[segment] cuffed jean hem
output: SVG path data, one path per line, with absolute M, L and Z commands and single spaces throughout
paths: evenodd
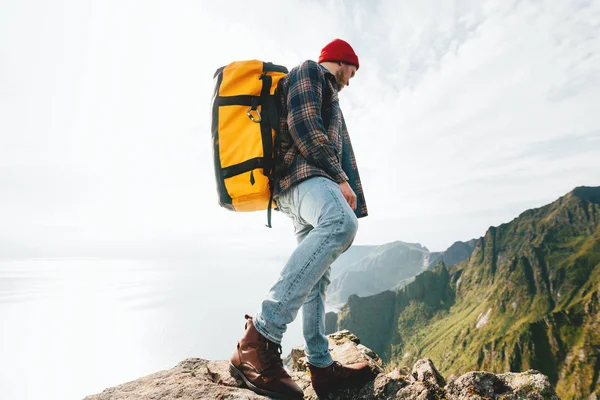
M 328 352 L 316 358 L 309 358 L 308 361 L 310 364 L 318 368 L 325 368 L 329 366 L 335 362 L 331 356 L 331 354 L 328 350 Z
M 266 323 L 258 313 L 253 319 L 253 323 L 257 331 L 263 336 L 274 343 L 281 344 L 282 338 L 278 338 L 274 336 L 270 333 L 265 325 L 266 325 Z

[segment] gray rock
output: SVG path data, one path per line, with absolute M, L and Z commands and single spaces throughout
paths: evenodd
M 402 399 L 426 400 L 433 399 L 445 399 L 445 394 L 442 388 L 445 384 L 445 380 L 439 373 L 433 363 L 430 359 L 419 359 L 414 366 L 409 381 L 409 385 L 401 389 L 397 394 L 397 398 Z
M 431 360 L 426 358 L 417 361 L 414 366 L 412 372 L 412 377 L 417 381 L 425 383 L 430 386 L 437 386 L 442 387 L 446 385 L 444 378 L 440 374 L 436 368 Z
M 231 376 L 228 370 L 229 361 L 210 361 L 198 358 L 191 358 L 183 361 L 172 369 L 155 373 L 131 382 L 126 383 L 119 386 L 107 389 L 98 394 L 87 397 L 83 400 L 164 400 L 172 399 L 185 400 L 210 399 L 226 400 L 241 399 L 250 400 L 267 399 L 266 397 L 257 395 L 252 391 L 240 388 L 238 383 Z
M 377 399 L 394 399 L 399 391 L 410 384 L 407 376 L 401 374 L 399 370 L 395 368 L 392 372 L 384 374 L 379 374 L 374 381 L 373 390 L 373 397 Z
M 379 373 L 384 372 L 383 363 L 376 353 L 361 344 L 359 338 L 348 330 L 343 330 L 328 335 L 329 343 L 329 349 L 333 358 L 343 364 L 350 364 L 364 361 L 368 361 L 374 372 Z M 293 371 L 306 371 L 308 366 L 304 350 L 304 345 L 292 348 L 290 355 L 286 360 L 286 364 L 289 369 Z
M 503 400 L 559 400 L 554 391 L 547 377 L 538 371 L 533 370 L 520 373 L 493 374 L 488 372 L 471 372 L 461 376 L 447 386 L 446 391 L 448 400 L 477 400 L 484 398 Z
M 410 374 L 404 375 L 403 370 L 395 369 L 389 372 L 385 372 L 382 360 L 370 349 L 361 344 L 359 338 L 347 330 L 332 333 L 328 336 L 332 357 L 343 364 L 347 364 L 366 360 L 377 375 L 374 381 L 370 382 L 361 388 L 343 391 L 330 396 L 329 400 L 360 400 L 364 399 L 385 400 L 427 400 L 436 399 L 459 400 L 492 399 L 496 400 L 541 399 L 558 400 L 547 377 L 537 371 L 532 370 L 522 373 L 509 373 L 496 375 L 486 372 L 471 372 L 459 377 L 447 384 L 430 359 L 421 359 L 416 362 Z M 87 397 L 83 400 L 153 400 L 251 400 L 268 399 L 245 388 L 243 384 L 232 378 L 228 370 L 229 360 L 212 361 L 199 358 L 191 358 L 183 361 L 172 369 L 155 373 L 131 382 L 107 389 L 98 394 Z M 303 347 L 296 347 L 286 359 L 288 363 L 290 375 L 305 393 L 304 400 L 318 400 L 311 386 Z

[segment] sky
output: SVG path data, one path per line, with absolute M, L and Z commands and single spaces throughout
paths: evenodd
M 578 186 L 600 186 L 600 1 L 567 0 L 435 1 L 226 1 L 43 1 L 3 0 L 0 18 L 0 257 L 118 256 L 123 257 L 200 256 L 206 252 L 250 250 L 285 254 L 295 246 L 291 221 L 275 212 L 273 229 L 265 228 L 266 212 L 234 213 L 218 206 L 210 137 L 210 108 L 214 70 L 235 60 L 258 59 L 292 67 L 307 59 L 317 60 L 321 47 L 337 37 L 350 42 L 360 59 L 360 69 L 340 98 L 360 170 L 370 216 L 361 219 L 355 244 L 381 244 L 397 240 L 420 243 L 434 251 L 444 250 L 456 241 L 481 237 L 489 227 L 510 221 L 525 210 L 550 203 Z

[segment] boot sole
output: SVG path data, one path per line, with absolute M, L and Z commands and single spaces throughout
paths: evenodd
M 304 396 L 301 397 L 278 393 L 262 389 L 256 386 L 249 381 L 242 372 L 237 369 L 234 365 L 230 363 L 229 367 L 229 371 L 236 381 L 241 381 L 251 390 L 258 394 L 270 397 L 281 400 L 300 400 L 304 398 Z

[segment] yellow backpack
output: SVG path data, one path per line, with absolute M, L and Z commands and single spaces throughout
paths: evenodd
M 214 93 L 212 101 L 212 141 L 214 165 L 219 203 L 222 207 L 237 212 L 268 211 L 268 227 L 271 227 L 271 210 L 274 205 L 272 193 L 274 161 L 278 155 L 279 139 L 277 134 L 279 121 L 278 113 L 277 92 L 278 83 L 288 72 L 286 67 L 258 60 L 233 62 L 216 70 L 214 77 Z

